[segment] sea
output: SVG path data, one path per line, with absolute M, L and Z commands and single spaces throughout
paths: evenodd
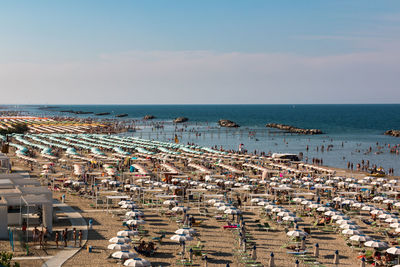
M 357 163 L 369 161 L 371 166 L 374 164 L 387 170 L 393 167 L 395 175 L 400 175 L 400 155 L 390 152 L 390 148 L 400 143 L 400 138 L 384 135 L 385 131 L 392 129 L 400 129 L 400 104 L 353 104 L 339 105 L 30 105 L 4 106 L 8 110 L 16 110 L 25 112 L 32 115 L 45 116 L 92 117 L 96 119 L 113 119 L 128 123 L 135 121 L 137 128 L 135 132 L 124 133 L 143 138 L 164 141 L 173 141 L 176 134 L 181 143 L 194 143 L 206 146 L 221 146 L 225 149 L 231 149 L 238 150 L 239 144 L 243 144 L 246 149 L 251 152 L 282 153 L 303 153 L 303 160 L 311 163 L 313 158 L 322 159 L 324 165 L 341 168 L 347 168 L 348 162 L 353 163 L 355 169 Z M 281 123 L 303 128 L 321 129 L 325 134 L 312 136 L 291 134 L 265 127 L 266 123 Z M 219 128 L 217 122 L 221 119 L 229 119 L 239 124 L 240 128 Z M 177 127 L 172 123 L 173 119 L 181 116 L 189 118 L 188 122 Z M 61 113 L 60 110 L 69 110 L 90 112 L 94 114 L 80 114 Z M 156 119 L 144 122 L 142 118 L 149 114 L 154 115 Z M 95 114 L 109 111 L 110 115 L 95 116 Z M 125 118 L 115 118 L 117 114 L 128 114 Z

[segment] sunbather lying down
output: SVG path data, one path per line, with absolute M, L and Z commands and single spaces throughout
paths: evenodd
M 154 254 L 154 252 L 158 249 L 154 246 L 156 245 L 152 242 L 148 242 L 148 244 L 147 245 L 145 241 L 142 241 L 139 245 L 138 247 L 134 247 L 135 250 L 139 253 L 146 255 L 146 256 L 150 256 Z

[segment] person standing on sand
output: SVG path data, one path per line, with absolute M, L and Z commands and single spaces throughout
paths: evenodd
M 65 230 L 63 230 L 63 237 L 64 243 L 64 247 L 67 247 L 67 242 L 68 232 L 68 228 L 65 228 Z
M 58 249 L 59 243 L 59 233 L 58 230 L 55 234 L 55 241 L 57 249 Z
M 81 229 L 79 232 L 79 247 L 83 246 L 82 245 L 83 233 Z
M 73 228 L 73 233 L 74 245 L 76 248 L 77 238 L 77 233 L 76 228 Z

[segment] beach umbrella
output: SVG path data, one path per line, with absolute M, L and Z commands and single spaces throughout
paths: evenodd
M 150 265 L 152 264 L 148 261 L 144 259 L 140 258 L 135 258 L 133 259 L 129 259 L 124 262 L 124 266 L 142 267 L 152 266 Z
M 118 252 L 114 252 L 111 256 L 112 258 L 121 259 L 129 259 L 137 257 L 137 254 L 133 252 L 125 251 L 116 251 Z
M 319 256 L 319 245 L 317 242 L 314 247 L 314 257 L 318 258 Z
M 324 207 L 319 207 L 318 206 L 317 211 L 322 212 L 330 211 L 331 209 L 327 207 L 322 206 Z
M 372 210 L 370 213 L 370 214 L 379 215 L 383 214 L 384 212 L 385 211 L 378 209 L 374 209 L 376 210 Z
M 131 203 L 127 203 L 123 205 L 120 207 L 123 209 L 132 209 L 137 207 L 135 204 Z
M 333 215 L 332 218 L 334 220 L 347 220 L 351 219 L 349 217 L 342 214 L 337 214 L 339 215 Z
M 398 246 L 394 247 L 392 247 L 387 249 L 386 252 L 390 254 L 396 255 L 400 255 L 400 247 Z
M 295 214 L 291 212 L 287 211 L 284 211 L 280 212 L 276 215 L 279 216 L 284 217 L 289 216 L 293 216 L 291 217 L 295 216 Z
M 396 223 L 400 222 L 400 218 L 396 217 L 392 217 L 385 219 L 385 222 L 390 223 Z
M 282 220 L 287 221 L 291 221 L 295 222 L 293 221 L 299 222 L 303 221 L 302 219 L 298 217 L 286 216 L 282 218 Z
M 193 260 L 193 250 L 191 247 L 189 250 L 189 260 L 192 264 Z
M 340 251 L 336 250 L 334 255 L 334 259 L 333 264 L 338 265 L 339 263 L 339 252 Z
M 400 223 L 398 222 L 394 223 L 390 223 L 392 224 L 388 225 L 392 228 L 400 228 Z
M 270 254 L 269 267 L 275 267 L 274 258 L 274 253 L 272 253 Z
M 136 231 L 128 230 L 125 230 L 117 232 L 117 236 L 126 237 L 133 236 L 137 236 L 138 234 L 138 232 Z
M 342 224 L 354 224 L 355 222 L 349 219 L 339 219 L 341 220 L 337 220 L 336 223 L 337 224 L 341 225 Z
M 340 227 L 342 229 L 359 229 L 359 226 L 351 224 L 341 224 Z
M 364 243 L 365 246 L 379 249 L 379 248 L 383 249 L 381 248 L 387 248 L 388 246 L 386 242 L 384 242 L 377 240 L 371 240 Z
M 113 244 L 109 244 L 107 248 L 111 250 L 123 250 L 125 251 L 131 249 L 131 246 L 128 244 L 119 243 L 115 243 Z
M 399 233 L 400 232 L 400 228 L 396 228 L 395 231 L 395 232 Z
M 337 214 L 339 212 L 333 211 L 329 210 L 331 211 L 326 211 L 324 214 L 324 215 L 329 216 L 333 216 Z
M 287 232 L 287 236 L 294 237 L 300 237 L 307 236 L 307 233 L 300 230 L 295 230 Z
M 235 209 L 229 208 L 231 209 L 227 209 L 223 212 L 226 214 L 241 214 L 241 211 L 237 209 Z
M 173 208 L 172 207 L 172 211 L 179 212 L 184 212 L 188 210 L 190 208 L 181 206 L 177 206 Z
M 127 243 L 131 242 L 131 239 L 127 237 L 119 236 L 115 237 L 114 237 L 110 239 L 109 240 L 110 243 Z
M 191 235 L 196 234 L 196 231 L 194 229 L 190 228 L 182 228 L 177 230 L 176 229 L 175 234 L 182 235 Z
M 168 205 L 166 206 L 172 205 L 176 205 L 179 203 L 175 200 L 167 200 L 163 202 L 163 205 Z
M 135 220 L 137 219 L 134 219 L 126 221 L 126 224 L 131 226 L 133 225 L 137 225 L 143 224 L 147 223 L 143 220 L 141 219 Z
M 252 260 L 256 261 L 257 259 L 256 248 L 255 244 L 253 247 L 252 254 L 251 256 Z
M 129 211 L 128 213 L 127 211 L 125 215 L 129 217 L 143 216 L 145 214 L 141 211 Z
M 306 238 L 305 235 L 302 239 L 301 244 L 301 250 L 305 250 L 306 246 Z
M 357 230 L 353 229 L 346 229 L 342 231 L 342 234 L 349 235 L 357 235 L 361 234 L 361 232 Z
M 264 200 L 265 199 L 259 198 L 253 198 L 253 200 L 252 198 L 250 202 L 253 203 L 257 203 Z
M 173 235 L 170 239 L 174 241 L 181 242 L 185 241 L 189 241 L 193 240 L 193 237 L 189 236 L 191 235 L 186 235 L 181 234 L 177 235 Z
M 354 235 L 350 237 L 350 240 L 360 242 L 364 242 L 372 240 L 372 238 L 368 236 L 360 234 L 356 235 Z

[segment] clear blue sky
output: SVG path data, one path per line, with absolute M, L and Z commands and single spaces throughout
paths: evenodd
M 0 11 L 0 84 L 2 92 L 8 92 L 1 102 L 6 103 L 195 103 L 348 103 L 365 102 L 400 103 L 400 53 L 397 48 L 400 44 L 400 1 L 347 0 L 267 1 L 248 0 L 176 1 L 172 0 L 114 1 L 44 1 L 3 1 Z

